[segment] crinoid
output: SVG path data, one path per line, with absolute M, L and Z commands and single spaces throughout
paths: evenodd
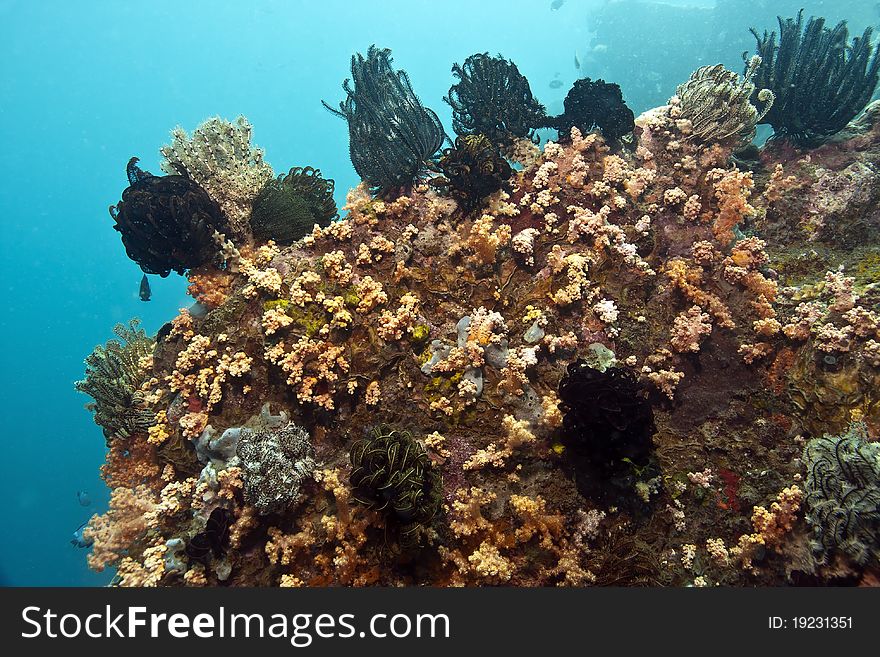
M 562 438 L 576 470 L 587 472 L 589 476 L 578 478 L 589 490 L 582 491 L 589 497 L 602 498 L 610 494 L 632 493 L 632 488 L 651 466 L 653 447 L 652 437 L 656 429 L 652 407 L 642 386 L 630 370 L 619 368 L 609 368 L 603 371 L 592 368 L 582 359 L 570 364 L 559 386 L 560 409 L 563 413 Z
M 351 67 L 352 79 L 342 84 L 347 96 L 337 110 L 322 100 L 326 108 L 348 122 L 351 160 L 356 172 L 377 192 L 385 196 L 400 188 L 406 188 L 427 171 L 427 164 L 442 146 L 446 136 L 439 118 L 433 111 L 424 107 L 414 92 L 406 71 L 395 71 L 392 66 L 391 51 L 371 45 L 365 58 L 360 52 L 352 56 Z
M 876 88 L 880 71 L 880 49 L 871 45 L 872 27 L 866 28 L 862 36 L 853 38 L 849 44 L 846 21 L 841 21 L 833 29 L 825 27 L 825 18 L 810 17 L 804 28 L 802 9 L 795 18 L 779 19 L 779 42 L 775 31 L 761 35 L 752 27 L 757 53 L 762 58 L 753 78 L 756 89 L 769 88 L 775 95 L 775 102 L 759 123 L 771 124 L 775 138 L 783 138 L 804 146 L 815 145 L 838 132 L 866 106 Z
M 305 480 L 311 477 L 315 466 L 314 453 L 309 434 L 306 430 L 291 422 L 281 428 L 258 431 L 246 428 L 241 431 L 236 450 L 244 472 L 244 499 L 256 508 L 259 514 L 264 515 L 275 512 L 283 512 L 300 494 L 301 487 Z
M 492 57 L 485 52 L 468 56 L 463 65 L 453 64 L 452 73 L 458 80 L 443 99 L 453 108 L 453 128 L 458 135 L 484 134 L 496 146 L 508 145 L 515 138 L 529 138 L 537 143 L 536 129 L 545 126 L 547 119 L 544 106 L 533 97 L 528 80 L 519 71 L 515 63 L 500 56 Z
M 513 172 L 509 164 L 498 152 L 494 144 L 484 135 L 457 135 L 453 148 L 444 149 L 437 165 L 444 174 L 430 180 L 433 186 L 447 189 L 465 211 L 469 211 L 478 205 L 483 198 L 499 190 Z
M 634 114 L 625 102 L 619 85 L 599 79 L 594 81 L 589 78 L 576 80 L 564 100 L 564 112 L 550 121 L 557 130 L 561 139 L 567 139 L 572 127 L 576 127 L 584 134 L 599 127 L 606 140 L 616 140 L 634 130 Z
M 206 565 L 212 556 L 217 559 L 221 558 L 226 552 L 229 540 L 229 528 L 235 517 L 227 509 L 220 507 L 214 509 L 208 519 L 204 530 L 194 535 L 186 544 L 185 553 L 191 562 Z
M 256 242 L 272 240 L 283 245 L 291 244 L 310 232 L 316 224 L 323 228 L 339 215 L 334 199 L 334 180 L 322 178 L 320 170 L 310 167 L 293 167 L 287 174 L 283 174 L 272 180 L 262 189 L 254 201 L 250 221 L 251 231 Z
M 718 142 L 728 142 L 738 147 L 750 143 L 755 136 L 756 125 L 772 108 L 776 96 L 768 89 L 757 90 L 751 81 L 761 61 L 760 56 L 754 56 L 742 78 L 720 64 L 702 67 L 693 72 L 688 81 L 678 86 L 676 93 L 678 99 L 681 117 L 691 122 L 692 137 L 705 143 Z M 750 102 L 753 98 L 760 103 L 760 109 Z
M 118 323 L 113 329 L 118 339 L 109 340 L 104 346 L 98 345 L 85 361 L 86 367 L 85 379 L 75 382 L 75 389 L 90 396 L 95 400 L 85 406 L 93 412 L 95 423 L 101 426 L 108 441 L 114 436 L 125 438 L 136 432 L 145 431 L 154 424 L 155 416 L 147 407 L 139 388 L 148 375 L 143 360 L 153 354 L 155 343 L 139 326 L 139 320 L 133 318 L 127 326 Z
M 836 436 L 826 435 L 808 442 L 804 451 L 804 460 L 807 469 L 806 492 L 807 520 L 814 530 L 813 547 L 823 561 L 836 552 L 842 552 L 848 555 L 858 564 L 876 563 L 880 557 L 880 443 L 869 441 L 865 424 L 854 424 L 843 434 Z
M 439 508 L 442 494 L 442 477 L 433 466 L 423 445 L 414 439 L 410 433 L 384 426 L 374 428 L 370 436 L 354 443 L 350 450 L 351 471 L 350 480 L 356 500 L 382 513 L 399 525 L 400 543 L 405 546 L 412 546 L 418 543 L 421 531 L 430 523 Z
M 167 277 L 172 270 L 182 275 L 187 270 L 205 264 L 218 256 L 219 248 L 214 239 L 215 233 L 226 231 L 227 224 L 219 205 L 196 183 L 183 175 L 155 176 L 137 167 L 138 158 L 131 158 L 127 167 L 129 187 L 125 189 L 118 204 L 110 207 L 110 213 L 115 222 L 114 228 L 120 233 L 129 258 L 138 263 L 145 273 Z

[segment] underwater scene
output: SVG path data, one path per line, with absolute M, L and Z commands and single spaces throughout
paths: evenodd
M 0 111 L 5 149 L 0 164 L 5 311 L 0 318 L 6 379 L 5 537 L 0 546 L 0 584 L 7 586 L 670 586 L 878 586 L 880 577 L 880 4 L 871 0 L 408 0 L 69 2 L 0 0 Z

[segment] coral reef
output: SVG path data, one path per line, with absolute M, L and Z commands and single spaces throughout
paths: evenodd
M 756 29 L 751 30 L 757 42 L 757 54 L 762 58 L 753 77 L 757 89 L 769 89 L 777 96 L 774 104 L 759 122 L 771 124 L 775 136 L 788 139 L 800 144 L 815 144 L 842 130 L 868 103 L 877 85 L 880 72 L 880 51 L 871 45 L 872 28 L 868 27 L 861 37 L 856 37 L 849 43 L 846 22 L 842 21 L 833 28 L 826 28 L 824 18 L 811 17 L 803 26 L 803 8 L 794 19 L 778 17 L 779 36 L 775 31 L 759 35 Z
M 395 71 L 392 67 L 391 51 L 372 45 L 365 57 L 359 53 L 353 56 L 351 62 L 352 81 L 347 80 L 342 84 L 347 96 L 337 110 L 323 102 L 326 108 L 348 122 L 351 160 L 356 171 L 370 186 L 387 193 L 392 189 L 410 186 L 425 170 L 426 164 L 442 146 L 445 136 L 440 120 L 432 110 L 423 107 L 413 90 L 406 71 Z
M 220 239 L 222 255 L 189 271 L 190 291 L 200 303 L 160 328 L 154 343 L 138 332 L 123 339 L 140 344 L 137 358 L 121 343 L 97 350 L 81 386 L 92 395 L 109 447 L 102 474 L 112 491 L 109 510 L 91 520 L 83 536 L 95 541 L 88 561 L 96 569 L 116 567 L 118 585 L 351 586 L 571 586 L 604 585 L 742 586 L 871 582 L 876 576 L 876 441 L 880 431 L 880 202 L 876 182 L 880 150 L 880 111 L 875 107 L 823 145 L 807 150 L 780 139 L 736 153 L 754 125 L 751 91 L 773 87 L 712 68 L 694 75 L 679 99 L 638 116 L 627 135 L 572 123 L 556 142 L 524 148 L 535 122 L 517 119 L 515 131 L 479 114 L 524 164 L 506 178 L 493 176 L 501 165 L 499 142 L 466 126 L 446 162 L 445 182 L 420 181 L 443 140 L 422 105 L 395 106 L 413 98 L 406 76 L 392 71 L 387 51 L 356 57 L 343 111 L 353 127 L 353 149 L 374 158 L 337 219 L 316 225 L 295 243 Z M 429 137 L 424 148 L 388 132 L 390 111 L 401 119 L 395 126 Z M 511 116 L 527 117 L 532 95 Z M 463 66 L 459 84 L 477 81 Z

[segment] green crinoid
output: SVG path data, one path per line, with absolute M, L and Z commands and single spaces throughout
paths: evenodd
M 139 431 L 146 431 L 154 422 L 154 414 L 147 408 L 139 388 L 146 378 L 147 373 L 142 359 L 152 354 L 155 343 L 139 326 L 139 319 L 132 319 L 127 326 L 118 323 L 113 329 L 119 340 L 110 340 L 103 346 L 99 344 L 86 359 L 86 378 L 75 383 L 75 388 L 93 398 L 94 402 L 87 404 L 86 408 L 93 411 L 95 422 L 102 427 L 107 438 L 115 436 L 124 438 Z
M 319 169 L 294 167 L 289 172 L 269 181 L 254 199 L 250 223 L 253 236 L 258 243 L 272 240 L 281 245 L 291 244 L 312 231 L 314 225 L 326 226 L 338 216 L 334 197 L 334 180 L 323 178 Z
M 371 435 L 354 443 L 350 451 L 351 470 L 350 481 L 357 501 L 385 514 L 400 525 L 400 543 L 405 546 L 412 546 L 418 543 L 420 533 L 431 521 L 439 508 L 442 497 L 442 477 L 433 466 L 423 445 L 407 431 L 393 429 L 383 424 L 372 430 Z

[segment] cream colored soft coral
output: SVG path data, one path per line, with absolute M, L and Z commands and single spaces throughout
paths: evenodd
M 352 275 L 352 267 L 347 261 L 344 253 L 340 250 L 335 250 L 325 254 L 321 258 L 321 263 L 327 276 L 332 280 L 342 285 L 346 285 L 350 282 Z
M 282 281 L 280 273 L 275 269 L 270 267 L 265 269 L 258 268 L 251 259 L 241 258 L 239 262 L 239 269 L 248 279 L 251 285 L 258 289 L 277 295 L 281 291 Z
M 239 116 L 234 123 L 215 117 L 207 120 L 194 130 L 190 137 L 180 126 L 172 131 L 172 143 L 160 149 L 165 159 L 161 164 L 162 170 L 170 174 L 185 175 L 200 185 L 221 207 L 236 235 L 247 235 L 252 201 L 274 174 L 271 167 L 263 160 L 263 150 L 251 145 L 252 127 L 245 117 Z
M 387 295 L 384 291 L 381 283 L 370 276 L 365 276 L 356 284 L 356 292 L 358 296 L 358 300 L 357 311 L 362 314 L 370 312 L 375 307 L 386 303 L 388 299 Z
M 521 255 L 526 265 L 531 266 L 535 265 L 534 258 L 534 244 L 535 238 L 539 235 L 539 231 L 534 228 L 526 228 L 518 233 L 512 238 L 511 243 L 514 252 Z
M 539 536 L 539 543 L 544 549 L 553 550 L 555 541 L 564 533 L 564 516 L 556 514 L 552 514 L 547 511 L 546 502 L 541 496 L 531 497 L 519 495 L 511 495 L 509 502 L 514 514 L 521 523 L 515 532 L 515 537 L 518 542 L 527 542 L 535 536 Z
M 463 466 L 465 470 L 476 470 L 490 465 L 494 467 L 503 467 L 506 459 L 513 455 L 516 450 L 526 444 L 534 443 L 536 439 L 527 420 L 518 420 L 507 414 L 502 420 L 501 427 L 505 434 L 501 446 L 494 442 L 490 443 L 485 449 L 479 450 L 466 461 Z
M 491 529 L 491 522 L 483 514 L 483 508 L 496 500 L 497 496 L 494 492 L 478 487 L 457 489 L 451 506 L 450 527 L 457 537 L 470 536 Z
M 466 245 L 473 251 L 478 262 L 485 265 L 495 263 L 497 249 L 508 244 L 511 238 L 511 230 L 509 224 L 501 224 L 498 228 L 493 230 L 495 217 L 488 214 L 484 214 L 474 222 L 466 241 Z
M 399 340 L 403 337 L 404 333 L 411 332 L 415 327 L 419 319 L 419 298 L 408 292 L 400 297 L 400 304 L 394 313 L 387 310 L 382 311 L 379 318 L 379 325 L 377 331 L 380 337 L 387 341 Z
M 771 505 L 769 510 L 762 506 L 754 507 L 752 518 L 754 532 L 740 537 L 736 546 L 730 548 L 729 554 L 740 561 L 744 569 L 756 572 L 753 561 L 760 552 L 759 548 L 778 550 L 784 538 L 792 529 L 803 499 L 803 493 L 798 486 L 794 485 L 782 490 Z
M 261 322 L 265 335 L 269 336 L 274 334 L 278 331 L 290 325 L 293 321 L 291 317 L 285 312 L 278 308 L 270 308 L 263 313 Z
M 694 305 L 688 311 L 680 313 L 674 320 L 670 338 L 670 344 L 678 353 L 689 352 L 699 352 L 701 339 L 712 332 L 712 326 L 709 315 L 703 312 L 699 305 Z
M 491 581 L 505 582 L 511 579 L 515 571 L 515 566 L 511 561 L 502 555 L 494 544 L 486 540 L 468 557 L 468 561 L 476 574 Z

